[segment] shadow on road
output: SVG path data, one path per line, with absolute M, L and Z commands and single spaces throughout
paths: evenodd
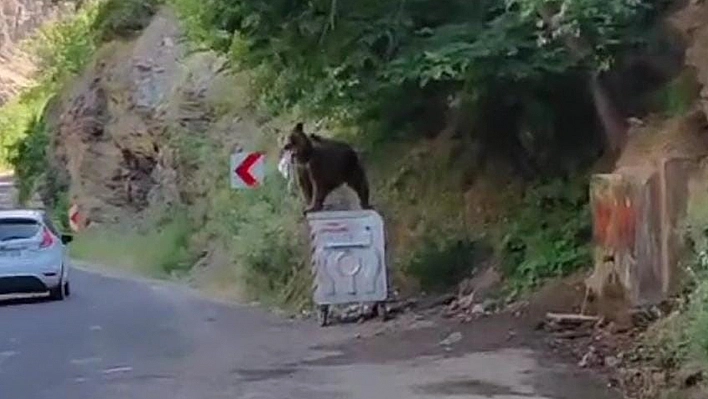
M 0 308 L 7 307 L 25 305 L 41 304 L 46 303 L 51 303 L 52 301 L 47 294 L 28 297 L 8 297 L 6 298 L 0 297 Z

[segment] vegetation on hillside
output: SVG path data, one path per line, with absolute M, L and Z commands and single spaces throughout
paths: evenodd
M 641 45 L 642 33 L 658 10 L 655 2 L 635 0 L 578 0 L 559 3 L 531 0 L 483 1 L 444 0 L 396 0 L 345 2 L 323 0 L 301 3 L 282 1 L 241 1 L 211 0 L 207 8 L 200 0 L 173 0 L 184 19 L 192 38 L 209 47 L 227 53 L 236 67 L 254 70 L 261 89 L 263 103 L 276 112 L 296 106 L 312 117 L 333 119 L 369 127 L 368 132 L 383 131 L 389 136 L 396 133 L 436 132 L 442 129 L 443 111 L 450 95 L 462 94 L 468 114 L 475 115 L 479 126 L 488 125 L 491 113 L 503 113 L 511 126 L 499 126 L 497 133 L 506 135 L 501 145 L 517 146 L 512 156 L 539 157 L 535 154 L 519 154 L 523 140 L 544 143 L 544 150 L 556 156 L 568 150 L 553 148 L 555 143 L 568 142 L 569 128 L 562 123 L 562 111 L 555 107 L 569 91 L 575 92 L 586 83 L 591 73 L 611 68 L 614 59 L 625 50 Z M 592 147 L 595 131 L 579 132 Z M 529 137 L 521 138 L 521 124 L 527 128 Z
M 470 272 L 489 243 L 497 251 L 508 277 L 525 289 L 549 277 L 566 274 L 590 264 L 587 197 L 582 175 L 607 143 L 590 88 L 598 73 L 610 72 L 628 51 L 641 51 L 665 2 L 638 0 L 575 0 L 556 3 L 536 0 L 477 1 L 453 0 L 387 0 L 346 2 L 320 0 L 305 2 L 274 0 L 168 0 L 178 12 L 194 45 L 226 55 L 233 70 L 246 73 L 252 80 L 259 115 L 295 114 L 308 120 L 324 120 L 330 131 L 355 133 L 352 138 L 365 150 L 378 202 L 395 230 L 412 230 L 392 239 L 401 250 L 394 260 L 395 274 L 415 279 L 425 289 L 445 289 Z M 161 2 L 157 0 L 107 0 L 88 3 L 74 16 L 44 29 L 34 44 L 43 72 L 36 87 L 0 111 L 0 124 L 11 137 L 4 147 L 19 176 L 25 198 L 45 170 L 48 136 L 43 111 L 47 99 L 57 94 L 90 62 L 96 49 L 106 40 L 128 40 L 147 23 Z M 236 196 L 220 184 L 214 184 L 202 206 L 209 211 L 185 210 L 194 214 L 187 223 L 176 223 L 169 247 L 189 245 L 189 252 L 198 254 L 205 249 L 204 237 L 223 236 L 229 260 L 241 266 L 256 297 L 282 294 L 282 301 L 299 301 L 306 292 L 302 283 L 305 262 L 294 237 L 300 237 L 294 199 L 282 196 L 280 183 L 269 183 L 260 193 Z M 459 216 L 466 211 L 463 195 L 486 169 L 496 170 L 501 161 L 524 183 L 524 194 L 504 203 L 504 218 L 488 225 L 470 226 Z M 216 138 L 204 136 L 200 145 L 175 145 L 183 161 L 212 178 L 223 165 L 212 155 L 226 151 Z M 390 158 L 392 147 L 404 152 L 447 129 L 454 148 L 440 156 Z M 186 269 L 167 256 L 155 261 L 162 271 Z M 448 111 L 454 102 L 462 118 L 451 118 Z M 167 127 L 177 142 L 187 136 Z M 222 117 L 240 110 L 221 109 Z
M 0 164 L 16 166 L 20 182 L 26 185 L 22 193 L 26 194 L 36 176 L 22 175 L 23 172 L 41 170 L 45 152 L 42 147 L 31 149 L 18 143 L 28 135 L 45 135 L 44 129 L 38 129 L 40 124 L 35 123 L 43 118 L 41 114 L 48 98 L 58 92 L 69 79 L 82 71 L 84 66 L 89 62 L 96 47 L 91 28 L 98 8 L 92 3 L 75 15 L 43 27 L 38 33 L 24 44 L 36 57 L 38 74 L 35 78 L 36 85 L 27 89 L 17 98 L 0 109 L 0 129 L 3 133 L 0 145 Z M 31 138 L 41 143 L 47 142 L 41 138 Z
M 45 107 L 49 99 L 61 93 L 65 86 L 91 62 L 96 51 L 105 40 L 126 37 L 143 28 L 159 5 L 160 1 L 128 0 L 92 0 L 84 2 L 82 7 L 73 14 L 41 28 L 38 33 L 24 43 L 36 60 L 38 73 L 35 77 L 35 85 L 26 89 L 20 96 L 0 109 L 0 163 L 0 168 L 12 167 L 16 171 L 20 187 L 20 200 L 26 200 L 31 195 L 37 181 L 46 170 L 46 151 L 49 140 L 44 121 Z
M 263 111 L 270 114 L 295 112 L 311 119 L 326 120 L 332 128 L 354 127 L 358 143 L 368 149 L 368 158 L 375 169 L 382 165 L 376 160 L 391 148 L 386 143 L 435 136 L 450 125 L 445 113 L 452 98 L 458 99 L 466 121 L 452 127 L 466 155 L 471 147 L 479 148 L 468 163 L 450 162 L 464 174 L 504 158 L 524 180 L 540 181 L 529 186 L 511 225 L 501 226 L 499 247 L 508 275 L 524 286 L 532 286 L 545 278 L 565 274 L 590 264 L 587 195 L 584 184 L 568 184 L 567 179 L 593 162 L 607 140 L 596 116 L 589 84 L 596 74 L 609 71 L 626 52 L 642 49 L 650 38 L 646 34 L 667 2 L 578 0 L 556 3 L 532 0 L 482 1 L 385 0 L 356 2 L 316 1 L 303 3 L 263 0 L 236 1 L 212 0 L 207 4 L 193 0 L 171 0 L 184 22 L 190 37 L 196 44 L 228 55 L 233 69 L 251 73 Z M 461 225 L 446 233 L 447 241 L 425 245 L 416 253 L 396 257 L 408 274 L 418 278 L 424 286 L 449 285 L 457 261 L 450 260 L 451 273 L 438 273 L 441 281 L 428 281 L 439 263 L 428 260 L 453 255 L 473 240 Z M 402 188 L 381 183 L 376 192 L 390 213 L 389 223 L 399 225 L 407 220 L 392 208 L 401 207 Z M 469 189 L 465 178 L 451 177 L 454 192 Z M 377 178 L 387 180 L 392 177 L 377 174 Z M 436 230 L 432 223 L 425 228 Z
M 610 79 L 623 80 L 623 60 L 657 46 L 657 19 L 670 1 L 628 0 L 478 0 L 316 0 L 305 2 L 278 0 L 167 0 L 178 12 L 193 46 L 226 56 L 233 71 L 250 79 L 250 86 L 229 75 L 221 84 L 230 88 L 228 99 L 213 107 L 213 121 L 205 131 L 187 131 L 177 126 L 164 126 L 168 144 L 176 153 L 180 177 L 201 195 L 169 209 L 150 209 L 144 226 L 98 230 L 77 240 L 73 254 L 99 262 L 111 262 L 156 276 L 189 274 L 196 264 L 213 255 L 221 265 L 220 284 L 237 286 L 245 297 L 298 308 L 307 305 L 311 279 L 298 198 L 286 195 L 285 183 L 269 168 L 266 184 L 258 190 L 234 193 L 220 177 L 230 150 L 215 128 L 220 120 L 259 119 L 259 132 L 238 132 L 269 151 L 278 149 L 269 124 L 288 129 L 275 116 L 321 122 L 328 132 L 347 136 L 362 148 L 370 174 L 376 207 L 385 216 L 393 255 L 390 266 L 397 283 L 430 292 L 448 290 L 492 256 L 513 288 L 525 291 L 550 278 L 569 274 L 591 264 L 587 174 L 589 167 L 614 139 L 599 111 L 597 89 Z M 46 27 L 28 44 L 39 59 L 37 85 L 0 109 L 0 168 L 13 166 L 25 200 L 47 174 L 47 152 L 50 139 L 45 108 L 83 71 L 103 42 L 132 39 L 149 22 L 162 0 L 100 0 L 86 3 L 75 15 Z M 661 364 L 680 365 L 691 361 L 708 371 L 708 247 L 706 199 L 696 197 L 689 207 L 686 232 L 694 249 L 687 262 L 691 277 L 690 294 L 680 311 L 657 326 L 648 344 L 659 349 Z M 639 103 L 668 117 L 683 114 L 693 106 L 697 92 L 692 78 L 685 74 L 643 89 Z M 476 190 L 486 190 L 497 207 L 491 221 L 469 216 Z M 58 190 L 56 207 L 66 208 L 66 200 Z M 249 86 L 248 94 L 232 91 Z M 616 90 L 629 97 L 637 93 Z M 487 176 L 493 183 L 480 184 Z

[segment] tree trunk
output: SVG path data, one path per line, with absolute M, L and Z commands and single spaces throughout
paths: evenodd
M 588 83 L 592 94 L 594 106 L 603 128 L 606 144 L 611 152 L 619 152 L 623 147 L 626 141 L 628 125 L 614 103 L 610 94 L 603 85 L 598 71 L 591 71 Z M 592 50 L 587 43 L 583 41 L 582 37 L 576 37 L 565 34 L 562 38 L 563 42 L 573 58 L 582 63 L 586 57 L 592 54 Z M 544 6 L 539 10 L 539 14 L 546 25 L 552 31 L 559 30 L 558 17 L 564 13 L 563 7 L 556 12 L 548 6 Z
M 624 147 L 627 138 L 628 124 L 614 104 L 609 93 L 603 85 L 599 77 L 599 73 L 593 73 L 590 78 L 589 85 L 592 93 L 594 106 L 603 128 L 608 149 L 613 152 L 618 152 Z

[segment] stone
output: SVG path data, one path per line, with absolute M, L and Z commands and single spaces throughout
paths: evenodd
M 472 307 L 471 312 L 474 315 L 481 315 L 485 314 L 486 310 L 483 304 L 476 304 Z
M 596 355 L 596 351 L 594 347 L 590 346 L 579 362 L 578 365 L 579 367 L 584 368 L 591 366 L 594 361 L 595 361 Z
M 621 362 L 619 358 L 612 356 L 608 356 L 606 357 L 605 358 L 605 366 L 608 367 L 613 368 L 618 366 Z
M 452 303 L 450 307 L 454 310 L 455 308 L 459 308 L 462 310 L 466 310 L 473 306 L 474 304 L 475 297 L 475 293 L 473 292 L 469 294 Z M 452 304 L 457 305 L 453 308 Z
M 429 297 L 422 300 L 416 305 L 419 310 L 427 310 L 443 306 L 447 306 L 451 303 L 456 299 L 455 295 L 451 294 L 445 294 L 441 295 Z
M 459 342 L 463 339 L 463 336 L 461 332 L 456 332 L 452 333 L 446 338 L 440 342 L 441 347 L 442 346 L 451 346 Z
M 483 306 L 485 312 L 493 312 L 497 307 L 498 303 L 496 300 L 488 298 L 482 302 L 482 306 Z
M 675 377 L 680 384 L 684 387 L 688 388 L 692 387 L 696 385 L 704 380 L 704 375 L 703 371 L 699 366 L 695 365 L 690 365 L 684 367 L 677 372 Z
M 494 289 L 502 282 L 502 277 L 498 270 L 494 267 L 487 267 L 478 273 L 473 277 L 465 280 L 458 285 L 459 296 L 463 297 L 471 295 L 475 295 L 478 297 L 483 297 L 490 293 Z

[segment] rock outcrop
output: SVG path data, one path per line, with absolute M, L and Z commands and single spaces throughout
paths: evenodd
M 180 41 L 181 35 L 177 18 L 167 8 L 156 15 L 148 27 L 135 40 L 107 43 L 98 53 L 95 61 L 55 102 L 46 112 L 51 136 L 50 163 L 57 174 L 45 186 L 45 204 L 57 186 L 68 190 L 70 203 L 78 205 L 81 213 L 93 223 L 110 223 L 134 219 L 152 205 L 163 206 L 183 201 L 184 191 L 197 190 L 193 182 L 185 181 L 189 171 L 178 170 L 171 133 L 178 129 L 196 137 L 212 128 L 215 121 L 206 93 L 213 85 L 224 61 L 210 53 L 187 55 L 185 47 Z
M 181 73 L 178 61 L 183 51 L 176 43 L 179 33 L 175 20 L 172 16 L 159 15 L 137 41 L 126 43 L 111 43 L 98 55 L 95 63 L 61 96 L 57 109 L 48 111 L 49 126 L 53 133 L 50 163 L 60 172 L 58 177 L 69 189 L 70 198 L 91 221 L 98 222 L 112 222 L 125 212 L 141 210 L 147 206 L 149 193 L 160 179 L 153 175 L 163 168 L 160 141 L 166 125 L 164 120 L 168 97 L 174 89 Z
M 621 288 L 621 295 L 614 295 L 627 306 L 622 307 L 660 303 L 677 288 L 681 272 L 679 265 L 683 248 L 682 226 L 688 204 L 693 193 L 689 188 L 694 177 L 706 168 L 704 160 L 708 157 L 708 3 L 701 1 L 691 1 L 669 18 L 670 25 L 682 35 L 686 48 L 685 60 L 687 68 L 700 88 L 700 97 L 691 112 L 666 120 L 649 120 L 636 127 L 612 174 L 594 176 L 590 189 L 593 207 L 593 222 L 595 233 L 595 271 L 586 284 L 603 302 L 612 298 L 604 292 L 614 284 Z M 616 308 L 615 304 L 605 307 Z

